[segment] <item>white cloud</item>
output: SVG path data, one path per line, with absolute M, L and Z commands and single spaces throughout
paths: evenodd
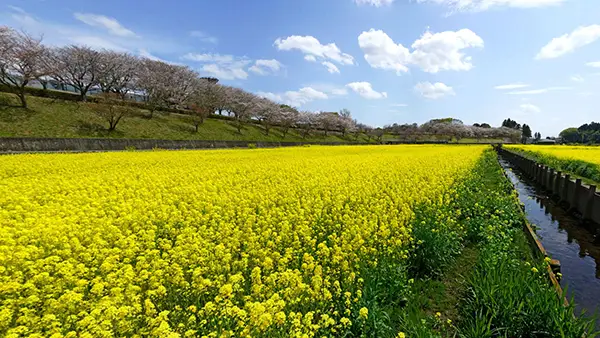
M 407 104 L 401 103 L 399 104 L 392 104 L 389 106 L 398 107 L 406 107 L 409 105 Z
M 484 44 L 483 39 L 469 29 L 463 29 L 456 31 L 447 31 L 433 34 L 427 30 L 420 38 L 411 45 L 414 50 L 411 56 L 411 61 L 427 72 L 436 73 L 441 70 L 452 70 L 459 71 L 463 70 L 467 71 L 473 68 L 471 61 L 471 57 L 465 56 L 461 50 L 472 47 L 483 48 Z
M 234 58 L 235 57 L 231 55 L 211 54 L 203 54 L 189 53 L 185 55 L 182 58 L 190 61 L 203 62 L 213 62 L 222 63 L 233 62 Z
M 12 11 L 13 11 L 10 16 L 13 20 L 22 25 L 29 26 L 33 26 L 41 24 L 31 15 L 21 8 L 20 7 L 8 5 L 7 7 Z
M 345 85 L 362 97 L 368 99 L 378 99 L 387 98 L 387 92 L 378 92 L 372 89 L 372 85 L 368 82 L 353 82 Z
M 417 93 L 426 98 L 431 99 L 438 99 L 444 97 L 444 96 L 455 95 L 453 88 L 443 83 L 439 82 L 433 84 L 429 82 L 422 82 L 417 84 L 414 88 Z
M 90 26 L 95 27 L 106 29 L 110 34 L 122 37 L 136 37 L 137 35 L 132 31 L 126 28 L 119 23 L 116 19 L 100 15 L 85 13 L 75 13 L 74 16 L 76 19 Z
M 312 36 L 297 36 L 293 35 L 284 39 L 278 38 L 274 44 L 278 50 L 285 51 L 298 50 L 305 54 L 305 60 L 310 61 L 314 61 L 318 58 L 325 61 L 333 61 L 339 64 L 346 65 L 350 65 L 354 64 L 354 58 L 350 55 L 342 52 L 335 43 L 331 43 L 324 45 L 319 42 L 319 40 Z
M 146 58 L 153 61 L 159 61 L 164 62 L 166 61 L 150 53 L 148 50 L 144 49 L 140 49 L 138 52 L 138 55 L 142 57 Z
M 509 92 L 506 94 L 515 95 L 534 95 L 546 93 L 550 91 L 564 90 L 568 90 L 572 88 L 568 87 L 547 87 L 549 88 L 536 89 L 532 90 L 520 91 L 515 91 Z
M 247 64 L 248 63 L 239 65 L 234 64 L 226 65 L 213 64 L 209 64 L 202 66 L 201 70 L 212 75 L 219 79 L 224 80 L 247 79 L 248 75 L 244 68 Z
M 507 90 L 525 88 L 531 86 L 528 84 L 519 83 L 515 83 L 513 84 L 499 85 L 494 87 L 495 89 L 502 90 Z
M 467 11 L 471 12 L 475 12 L 488 10 L 494 7 L 532 8 L 559 5 L 567 0 L 417 0 L 418 3 L 432 3 L 449 7 L 451 12 L 463 12 Z
M 190 32 L 190 36 L 191 36 L 198 39 L 203 42 L 207 43 L 216 44 L 218 43 L 218 38 L 212 36 L 202 31 L 195 30 Z
M 311 62 L 315 62 L 317 61 L 315 56 L 313 55 L 305 55 L 304 58 L 307 61 Z
M 396 71 L 397 74 L 408 71 L 408 66 L 412 64 L 418 66 L 425 72 L 436 73 L 442 70 L 470 70 L 473 66 L 471 62 L 471 57 L 465 55 L 462 51 L 467 48 L 476 47 L 482 48 L 485 44 L 480 37 L 469 29 L 463 29 L 456 31 L 448 31 L 437 33 L 426 32 L 412 44 L 413 52 L 401 44 L 397 44 L 382 30 L 371 29 L 367 32 L 362 32 L 358 38 L 359 46 L 363 50 L 365 59 L 373 68 Z
M 521 104 L 520 106 L 520 110 L 525 113 L 538 113 L 542 110 L 540 108 L 535 105 L 528 103 L 524 104 Z
M 355 0 L 355 3 L 359 5 L 369 5 L 377 7 L 388 6 L 392 4 L 395 0 Z
M 577 74 L 574 75 L 570 77 L 571 81 L 578 82 L 580 83 L 585 81 L 585 80 L 581 75 Z
M 245 70 L 246 66 L 251 63 L 251 59 L 235 57 L 231 55 L 211 54 L 203 54 L 189 53 L 183 56 L 183 59 L 196 62 L 205 63 L 201 68 L 201 70 L 211 75 L 223 80 L 247 79 L 248 74 Z
M 280 94 L 273 93 L 269 92 L 258 92 L 257 95 L 277 102 L 284 103 L 289 105 L 298 107 L 315 100 L 324 99 L 328 98 L 327 94 L 310 87 L 304 87 L 296 91 L 288 91 L 284 93 Z
M 410 56 L 410 51 L 401 44 L 396 44 L 386 33 L 381 30 L 370 29 L 368 32 L 363 32 L 359 35 L 358 40 L 360 48 L 363 50 L 365 59 L 373 68 L 396 71 L 397 74 L 408 71 L 408 67 Z
M 340 73 L 340 72 L 337 66 L 331 62 L 325 61 L 321 63 L 323 64 L 322 65 L 326 66 L 329 73 Z
M 596 61 L 594 62 L 590 62 L 586 63 L 586 66 L 597 68 L 600 68 L 600 61 Z
M 11 5 L 9 5 L 5 6 L 15 12 L 23 14 L 27 14 L 27 12 L 20 7 L 15 6 Z
M 249 70 L 259 75 L 264 75 L 275 74 L 281 70 L 283 66 L 280 62 L 274 59 L 269 60 L 257 60 L 253 66 L 249 68 Z
M 572 52 L 576 49 L 592 43 L 600 38 L 600 25 L 591 25 L 589 26 L 581 26 L 577 28 L 572 32 L 553 39 L 548 44 L 543 47 L 535 57 L 535 60 L 556 58 Z

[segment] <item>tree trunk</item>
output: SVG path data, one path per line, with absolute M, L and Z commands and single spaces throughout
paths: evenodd
M 287 127 L 283 129 L 283 138 L 285 138 L 289 130 L 289 127 Z
M 198 123 L 195 123 L 195 133 L 198 133 L 199 131 L 199 127 L 200 123 L 196 122 Z
M 21 102 L 21 107 L 27 109 L 25 108 L 29 108 L 28 107 L 25 95 L 25 89 L 24 87 L 20 87 L 18 90 L 17 96 L 18 96 Z

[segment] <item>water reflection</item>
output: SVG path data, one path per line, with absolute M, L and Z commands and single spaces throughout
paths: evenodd
M 501 160 L 501 164 L 505 169 L 508 176 L 519 193 L 519 198 L 525 206 L 525 210 L 528 220 L 537 227 L 537 233 L 547 252 L 554 258 L 560 260 L 563 277 L 561 284 L 566 288 L 568 296 L 573 298 L 579 311 L 584 310 L 589 313 L 600 310 L 600 227 L 595 224 L 581 222 L 578 218 L 571 216 L 564 207 L 559 205 L 545 194 L 543 190 L 537 187 L 517 170 L 512 167 L 508 162 Z M 600 326 L 600 317 L 598 322 Z

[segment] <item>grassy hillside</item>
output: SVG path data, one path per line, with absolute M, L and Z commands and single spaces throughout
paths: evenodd
M 190 139 L 205 140 L 271 141 L 276 142 L 343 142 L 374 143 L 375 141 L 362 134 L 357 138 L 353 135 L 342 136 L 340 132 L 329 132 L 326 137 L 322 131 L 312 131 L 305 140 L 302 136 L 302 131 L 293 129 L 284 137 L 280 128 L 273 128 L 267 136 L 261 125 L 249 124 L 244 127 L 241 133 L 227 120 L 211 118 L 206 120 L 196 133 L 192 124 L 186 120 L 187 116 L 168 112 L 155 113 L 152 118 L 148 118 L 148 111 L 140 109 L 135 110 L 134 116 L 126 118 L 119 123 L 115 131 L 109 133 L 107 123 L 85 106 L 73 101 L 56 100 L 40 97 L 28 96 L 29 109 L 18 108 L 18 101 L 13 95 L 0 92 L 0 137 L 55 137 L 78 138 L 104 137 L 109 138 L 140 138 L 186 140 Z M 446 141 L 448 137 L 431 135 L 407 139 L 411 141 Z M 497 143 L 503 140 L 484 139 L 480 140 L 472 139 L 451 140 L 451 142 L 466 143 Z M 383 141 L 396 141 L 401 140 L 398 135 L 387 134 L 383 136 Z
M 27 110 L 17 107 L 17 99 L 9 94 L 0 93 L 0 137 L 58 137 L 81 138 L 94 137 L 131 138 L 173 139 L 184 140 L 188 139 L 209 140 L 279 141 L 344 142 L 368 142 L 367 136 L 361 134 L 357 140 L 353 135 L 344 137 L 339 133 L 330 132 L 326 137 L 322 131 L 311 133 L 306 139 L 302 138 L 302 133 L 298 130 L 291 130 L 284 138 L 281 130 L 273 127 L 268 136 L 260 125 L 245 125 L 240 134 L 228 120 L 208 119 L 201 125 L 198 134 L 194 130 L 193 125 L 186 121 L 186 116 L 172 113 L 155 113 L 153 117 L 149 120 L 147 111 L 137 110 L 133 116 L 126 118 L 119 123 L 115 131 L 108 133 L 107 128 L 107 123 L 86 107 L 75 102 L 61 101 L 37 97 L 28 96 L 29 107 Z

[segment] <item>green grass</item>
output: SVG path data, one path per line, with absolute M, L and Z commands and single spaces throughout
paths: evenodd
M 200 126 L 198 134 L 194 131 L 194 127 L 186 120 L 186 116 L 174 113 L 163 112 L 155 113 L 151 120 L 147 117 L 149 113 L 144 110 L 137 109 L 132 117 L 126 118 L 119 123 L 115 131 L 108 132 L 106 123 L 85 106 L 73 101 L 65 101 L 33 96 L 27 96 L 29 109 L 19 108 L 16 96 L 0 92 L 0 137 L 17 137 L 114 138 L 189 140 L 218 140 L 292 142 L 318 142 L 375 143 L 375 138 L 369 138 L 363 133 L 357 138 L 353 135 L 344 136 L 338 132 L 329 132 L 326 137 L 323 131 L 312 131 L 305 140 L 302 136 L 302 131 L 293 129 L 284 137 L 281 128 L 273 128 L 267 136 L 263 127 L 255 124 L 245 125 L 241 133 L 227 120 L 209 118 Z M 460 139 L 450 141 L 454 143 L 497 143 L 501 140 Z M 415 141 L 442 141 L 448 139 L 441 136 L 419 137 Z M 385 134 L 382 141 L 398 141 L 403 139 L 397 135 Z
M 84 138 L 96 137 L 111 138 L 133 138 L 187 140 L 228 140 L 290 142 L 294 141 L 303 142 L 356 142 L 365 143 L 370 142 L 366 136 L 361 134 L 358 139 L 349 135 L 343 137 L 341 133 L 329 132 L 326 137 L 322 131 L 313 132 L 304 140 L 301 130 L 291 130 L 284 138 L 282 131 L 278 128 L 273 128 L 267 136 L 262 126 L 251 124 L 245 125 L 240 134 L 230 121 L 217 119 L 208 119 L 199 127 L 199 132 L 195 133 L 193 125 L 186 121 L 186 116 L 172 113 L 155 113 L 151 119 L 147 118 L 149 112 L 142 110 L 136 110 L 133 117 L 126 118 L 119 123 L 115 131 L 108 132 L 106 123 L 84 105 L 80 105 L 76 102 L 63 101 L 28 96 L 29 109 L 23 109 L 15 106 L 17 102 L 16 98 L 10 94 L 0 93 L 0 137 L 51 137 Z

